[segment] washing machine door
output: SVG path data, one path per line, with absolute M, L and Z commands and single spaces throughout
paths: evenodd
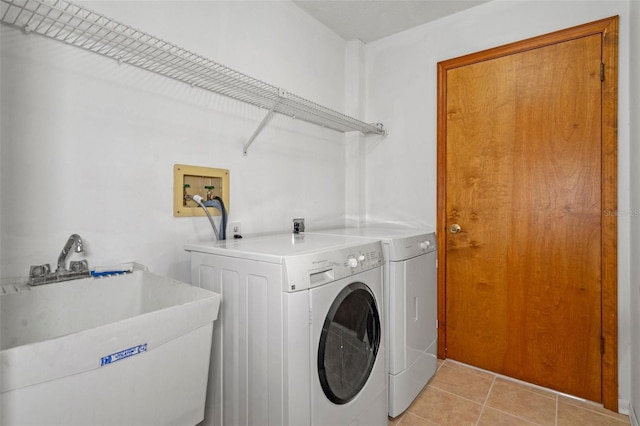
M 381 340 L 381 334 L 382 326 L 380 320 L 381 316 L 378 311 L 373 293 L 368 286 L 360 282 L 356 282 L 348 285 L 338 294 L 331 306 L 325 319 L 320 338 L 317 357 L 319 379 L 323 390 L 328 399 L 336 404 L 345 404 L 352 400 L 361 390 L 365 385 L 374 366 Z

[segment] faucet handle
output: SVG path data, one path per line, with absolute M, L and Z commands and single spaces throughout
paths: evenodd
M 50 264 L 45 264 L 41 265 L 32 265 L 30 266 L 29 277 L 32 278 L 46 276 L 44 275 L 50 274 L 51 271 Z
M 78 272 L 87 271 L 89 270 L 88 261 L 85 259 L 77 261 L 71 261 L 70 263 L 69 270 L 72 272 Z

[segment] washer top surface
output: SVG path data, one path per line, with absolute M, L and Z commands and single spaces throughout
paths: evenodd
M 207 243 L 187 243 L 184 248 L 188 251 L 196 251 L 227 256 L 248 258 L 276 263 L 282 263 L 286 257 L 296 256 L 306 254 L 321 253 L 361 247 L 370 241 L 359 240 L 345 235 L 311 234 L 299 234 L 287 233 L 285 234 L 276 234 L 225 240 Z
M 381 243 L 379 239 L 363 238 L 335 235 L 274 234 L 269 235 L 200 244 L 190 243 L 185 244 L 185 250 L 223 257 L 267 263 L 279 265 L 284 274 L 283 291 L 298 291 L 325 284 L 329 282 L 357 274 L 367 270 L 382 267 L 383 259 Z

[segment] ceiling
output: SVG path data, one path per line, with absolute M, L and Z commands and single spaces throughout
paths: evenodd
M 365 43 L 369 43 L 385 37 L 472 7 L 490 0 L 292 0 L 297 6 L 341 36 L 346 41 L 358 39 Z

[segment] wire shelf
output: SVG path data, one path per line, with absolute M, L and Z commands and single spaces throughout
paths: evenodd
M 290 93 L 227 67 L 168 42 L 120 23 L 90 10 L 65 0 L 0 0 L 1 23 L 23 29 L 27 33 L 33 32 L 116 60 L 120 63 L 126 63 L 185 83 L 266 109 L 270 112 L 259 128 L 265 124 L 272 111 L 341 132 L 359 131 L 365 134 L 387 134 L 382 124 L 369 124 Z M 248 146 L 256 135 L 245 146 L 245 153 Z

